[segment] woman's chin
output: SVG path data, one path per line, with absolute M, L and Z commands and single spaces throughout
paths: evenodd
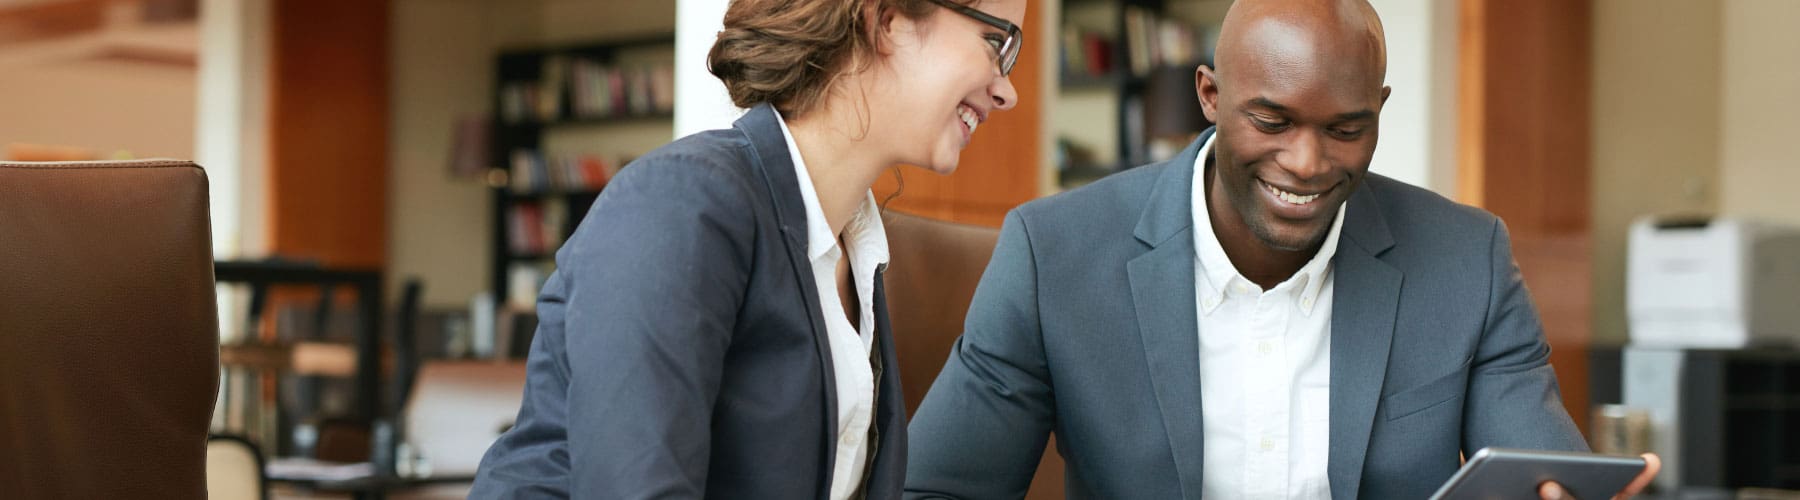
M 935 162 L 930 166 L 925 169 L 940 176 L 946 176 L 950 175 L 956 171 L 958 167 L 958 159 L 953 157 L 948 161 Z

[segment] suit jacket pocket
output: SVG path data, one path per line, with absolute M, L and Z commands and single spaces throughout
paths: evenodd
M 1459 368 L 1445 375 L 1424 384 L 1386 396 L 1382 400 L 1381 404 L 1386 416 L 1386 420 L 1395 420 L 1459 399 L 1466 391 L 1469 362 L 1465 361 Z

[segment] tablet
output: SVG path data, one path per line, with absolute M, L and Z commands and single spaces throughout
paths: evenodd
M 1487 448 L 1483 448 L 1472 457 L 1432 496 L 1431 500 L 1539 500 L 1538 486 L 1547 481 L 1556 481 L 1575 499 L 1610 499 L 1641 473 L 1647 464 L 1643 458 L 1583 453 Z

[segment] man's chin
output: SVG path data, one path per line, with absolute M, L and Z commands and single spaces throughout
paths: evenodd
M 1322 242 L 1328 230 L 1328 226 L 1318 227 L 1309 226 L 1301 227 L 1279 224 L 1261 226 L 1254 231 L 1258 238 L 1265 246 L 1275 250 L 1287 252 L 1298 252 L 1312 250 Z

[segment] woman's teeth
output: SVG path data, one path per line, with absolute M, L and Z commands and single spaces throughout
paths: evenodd
M 972 134 L 980 123 L 978 115 L 966 106 L 959 106 L 958 110 L 959 116 Z
M 1287 192 L 1267 183 L 1263 183 L 1266 188 L 1278 198 L 1288 203 L 1298 205 L 1303 205 L 1311 202 L 1318 198 L 1320 194 L 1305 195 L 1303 196 Z

